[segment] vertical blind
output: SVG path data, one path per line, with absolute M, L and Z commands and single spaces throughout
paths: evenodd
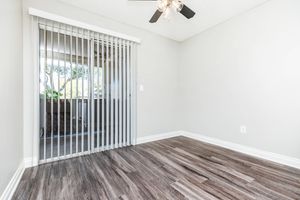
M 39 141 L 40 163 L 116 148 L 127 146 L 134 144 L 136 136 L 135 131 L 135 85 L 136 43 L 131 41 L 92 31 L 40 18 L 37 17 L 39 58 L 39 77 L 40 81 L 39 88 L 39 130 L 40 134 Z

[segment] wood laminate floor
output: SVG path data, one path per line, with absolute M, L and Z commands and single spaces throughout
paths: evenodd
M 300 170 L 295 169 L 252 157 L 226 149 L 182 137 L 168 139 L 115 150 L 108 151 L 47 164 L 32 168 L 26 170 L 14 195 L 13 199 L 52 199 L 56 200 L 63 199 L 79 200 L 88 199 L 122 199 L 126 200 L 143 199 L 207 199 L 211 200 L 218 199 L 276 199 L 280 200 L 291 199 L 300 199 Z

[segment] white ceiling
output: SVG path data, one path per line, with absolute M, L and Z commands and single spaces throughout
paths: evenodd
M 171 19 L 160 18 L 158 23 L 152 24 L 148 22 L 151 17 L 155 12 L 157 4 L 156 2 L 134 2 L 126 0 L 60 0 L 66 3 L 115 20 L 124 23 L 139 27 L 172 39 L 179 41 L 183 41 L 209 28 L 225 21 L 233 17 L 251 9 L 267 1 L 268 0 L 182 0 L 186 5 L 196 12 L 195 17 L 189 20 L 179 13 L 171 13 L 169 17 Z

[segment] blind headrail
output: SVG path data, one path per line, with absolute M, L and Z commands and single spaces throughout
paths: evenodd
M 113 31 L 99 27 L 99 26 L 89 24 L 75 20 L 74 20 L 64 17 L 54 14 L 43 11 L 33 8 L 29 8 L 28 11 L 30 15 L 46 19 L 50 20 L 69 25 L 96 32 L 111 36 L 130 41 L 137 43 L 141 43 L 141 40 L 138 38 L 134 37 L 124 34 Z

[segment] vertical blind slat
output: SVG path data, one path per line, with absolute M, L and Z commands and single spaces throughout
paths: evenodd
M 116 144 L 115 148 L 118 148 L 119 146 L 118 127 L 118 84 L 117 86 L 118 80 L 117 82 L 118 74 L 118 40 L 116 37 L 115 42 L 115 58 L 114 62 L 115 64 L 114 68 L 115 74 L 114 88 L 115 94 L 115 99 L 114 103 L 115 109 L 115 120 L 114 118 L 115 124 L 115 146 Z
M 113 102 L 114 101 L 113 96 L 113 72 L 114 74 L 113 65 L 114 61 L 113 50 L 113 37 L 111 37 L 110 40 L 110 102 L 109 100 L 110 104 L 110 149 L 114 148 L 113 147 L 114 141 L 114 132 L 113 127 L 114 121 L 113 117 L 114 113 Z
M 102 89 L 101 96 L 102 100 L 101 109 L 102 107 L 101 114 L 101 146 L 101 150 L 103 151 L 105 146 L 104 145 L 104 130 L 105 123 L 104 119 L 105 115 L 104 109 L 105 97 L 105 87 L 104 82 L 105 78 L 104 61 L 105 57 L 104 52 L 104 35 L 102 35 L 101 40 L 101 58 L 102 76 Z
M 129 43 L 127 40 L 127 57 L 126 74 L 126 109 L 127 107 L 126 112 L 127 116 L 126 117 L 127 126 L 126 124 L 127 131 L 126 129 L 127 134 L 127 138 L 126 142 L 128 146 L 130 143 L 130 134 L 129 129 L 130 131 L 130 127 L 129 124 L 130 126 L 129 114 L 130 110 L 129 112 L 129 85 L 130 87 L 129 82 L 129 63 L 130 65 L 129 58 Z
M 109 129 L 109 98 L 109 69 L 108 71 L 109 65 L 108 61 L 109 51 L 109 47 L 108 41 L 109 37 L 107 37 L 106 44 L 106 68 L 105 66 L 106 76 L 105 78 L 106 82 L 106 100 L 105 98 L 106 106 L 105 114 L 106 126 L 105 130 L 106 144 L 106 148 L 104 149 L 108 149 L 109 141 L 109 137 L 108 133 Z
M 54 63 L 53 48 L 54 48 L 53 41 L 53 24 L 54 24 L 52 21 L 52 28 L 50 41 L 51 45 L 51 65 L 50 76 L 51 82 L 50 80 L 51 84 L 51 92 L 50 90 L 51 94 L 51 146 L 50 150 L 51 154 L 50 154 L 51 156 L 51 160 L 53 157 L 53 124 L 54 126 L 53 120 L 54 122 L 53 115 L 53 94 L 54 96 L 53 89 L 54 89 L 53 86 L 53 68 Z
M 126 70 L 125 68 L 126 64 L 126 48 L 125 41 L 123 41 L 122 46 L 123 44 L 123 49 L 122 62 L 123 60 L 122 67 L 122 76 L 123 74 L 122 81 L 122 104 L 123 108 L 122 112 L 123 118 L 123 122 L 122 126 L 123 132 L 123 140 L 122 142 L 124 147 L 126 144 L 126 112 L 126 106 L 125 102 L 126 88 L 125 74 Z
M 90 76 L 91 74 L 90 81 L 90 87 L 91 109 L 91 144 L 91 149 L 93 153 L 95 145 L 94 139 L 95 137 L 95 128 L 94 130 L 95 124 L 94 116 L 95 112 L 93 111 L 95 111 L 94 107 L 95 103 L 94 98 L 95 98 L 94 93 L 94 85 L 95 87 L 94 80 L 94 58 L 93 54 L 94 50 L 94 39 L 90 40 L 91 44 L 90 54 L 90 67 L 91 71 Z M 94 36 L 94 33 L 90 33 L 93 34 Z
M 132 58 L 132 43 L 130 41 L 129 45 L 129 60 L 128 73 L 129 92 L 129 97 L 128 101 L 129 109 L 128 119 L 131 119 L 132 111 L 132 105 L 131 107 L 132 99 L 132 83 L 131 79 L 132 71 L 132 59 L 131 60 L 130 58 Z M 129 139 L 129 145 L 132 145 L 132 120 L 129 120 L 129 134 L 130 132 Z
M 84 147 L 85 135 L 85 129 L 84 123 L 85 117 L 84 112 L 85 114 L 85 107 L 84 109 L 85 104 L 84 93 L 84 81 L 85 73 L 85 69 L 84 65 L 85 65 L 84 59 L 85 61 L 84 48 L 84 40 L 85 39 L 81 38 L 81 63 L 83 72 L 82 72 L 83 74 L 81 78 L 82 83 L 81 84 L 81 117 L 81 151 L 83 152 L 85 151 Z M 82 30 L 82 35 L 84 32 L 84 30 Z
M 91 71 L 90 56 L 90 41 L 89 39 L 90 31 L 87 31 L 88 33 L 87 50 L 88 54 L 88 59 L 87 57 L 88 63 L 88 72 L 89 76 L 88 81 L 88 102 L 87 100 L 88 108 L 87 107 L 88 115 L 88 151 L 90 151 L 91 147 L 90 149 L 91 141 L 90 143 L 91 138 L 90 135 L 91 131 L 90 116 L 90 103 L 89 98 L 90 100 L 91 84 L 90 75 Z
M 136 144 L 135 137 L 134 117 L 135 107 L 134 103 L 135 99 L 134 100 L 135 94 L 135 85 L 134 78 L 133 78 L 135 75 L 135 45 L 136 44 L 132 43 L 131 48 L 131 56 L 130 73 L 131 74 L 130 77 L 131 84 L 130 88 L 131 90 L 130 95 L 131 93 L 130 100 L 130 106 L 131 104 L 130 113 L 131 125 L 131 131 L 130 129 L 131 135 L 131 144 Z
M 57 136 L 58 134 L 57 141 L 57 156 L 60 156 L 60 95 L 58 95 L 57 106 L 57 127 L 58 125 L 57 132 Z M 58 40 L 57 38 L 58 43 L 57 44 L 58 58 L 57 65 L 58 63 L 58 68 L 60 68 L 59 53 L 60 53 L 60 29 L 59 27 L 59 31 L 57 33 Z M 58 88 L 60 88 L 60 72 L 58 75 Z M 59 26 L 60 27 L 60 23 Z
M 69 140 L 70 142 L 69 146 L 70 152 L 68 153 L 72 154 L 73 153 L 72 149 L 72 145 L 73 139 L 72 140 L 73 136 L 72 138 L 73 130 L 72 132 L 73 128 L 73 115 L 72 117 L 73 111 L 73 94 L 72 92 L 73 84 L 72 82 L 74 81 L 71 81 L 70 84 L 70 119 L 69 117 L 70 121 L 70 127 Z M 72 57 L 73 51 L 73 41 L 72 37 L 73 39 L 72 32 L 73 34 L 73 29 L 71 26 L 70 43 L 70 67 L 71 75 L 72 77 L 73 69 Z
M 45 160 L 46 159 L 46 155 L 47 149 L 46 150 L 47 142 L 47 137 L 46 139 L 47 131 L 47 106 L 46 108 L 47 102 L 47 92 L 46 94 L 47 86 L 47 81 L 46 77 L 47 65 L 47 34 L 45 29 L 44 31 L 44 54 L 45 52 L 44 59 L 44 108 L 43 112 L 44 116 L 44 132 L 43 130 L 44 138 L 44 155 L 43 159 Z
M 78 62 L 78 36 L 79 30 L 77 27 L 77 33 L 75 39 L 75 55 L 76 61 L 75 59 L 76 65 L 76 97 L 75 102 L 76 100 L 75 115 L 76 131 L 76 142 L 75 146 L 76 150 L 76 153 L 78 153 L 78 139 L 79 129 L 78 125 L 79 121 L 78 119 L 79 115 L 78 110 L 79 112 L 79 104 L 78 95 L 79 97 L 78 92 L 78 82 L 79 76 L 78 69 L 79 71 Z
M 122 112 L 121 113 L 122 109 L 121 96 L 122 95 L 121 91 L 122 93 L 121 85 L 122 87 L 121 74 L 121 66 L 122 62 L 121 57 L 122 56 L 121 51 L 121 40 L 119 40 L 118 43 L 118 48 L 119 46 L 118 53 L 118 81 L 119 79 L 118 86 L 118 94 L 119 92 L 118 99 L 119 116 L 118 123 L 119 135 L 119 139 L 118 143 L 120 147 L 124 146 L 122 144 Z
M 67 129 L 67 118 L 66 120 L 67 116 L 66 108 L 67 110 L 66 100 L 67 102 L 66 97 L 66 88 L 64 88 L 64 156 L 66 156 L 66 145 L 67 139 L 66 141 L 67 133 L 66 135 Z M 66 71 L 67 71 L 66 66 L 67 68 L 66 63 L 66 45 L 67 47 L 66 37 L 67 37 L 65 33 L 64 35 L 64 82 L 66 83 L 67 78 Z
M 96 37 L 97 45 L 96 51 L 97 57 L 96 55 L 97 63 L 97 144 L 96 142 L 97 151 L 99 150 L 100 142 L 100 137 L 99 139 L 100 132 L 99 134 L 100 130 L 100 94 L 99 96 L 100 90 L 99 92 L 100 84 L 100 66 L 99 49 L 99 34 L 97 34 L 97 39 Z

